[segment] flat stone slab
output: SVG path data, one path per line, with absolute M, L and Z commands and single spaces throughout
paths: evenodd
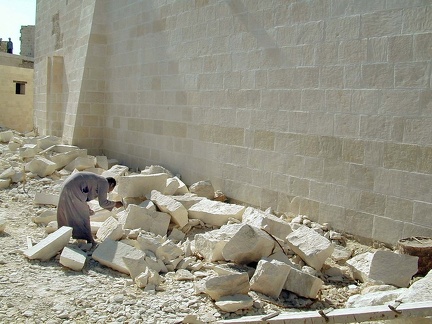
M 30 248 L 23 253 L 27 258 L 32 259 L 48 260 L 55 255 L 60 251 L 68 244 L 70 239 L 72 235 L 72 227 L 62 226 L 61 228 L 52 233 L 35 245 Z
M 208 199 L 204 199 L 193 205 L 188 211 L 189 213 L 189 218 L 199 219 L 205 223 L 210 225 L 219 226 L 219 227 L 227 223 L 230 218 L 236 219 L 241 221 L 243 213 L 246 207 L 234 204 L 229 204 L 217 201 L 213 201 Z
M 60 264 L 71 269 L 75 271 L 81 271 L 85 265 L 87 258 L 87 254 L 83 251 L 77 248 L 72 248 L 68 246 L 64 247 L 62 252 L 60 256 Z
M 125 257 L 132 253 L 135 253 L 138 249 L 120 241 L 115 241 L 107 239 L 100 244 L 99 244 L 92 254 L 92 258 L 102 264 L 113 269 L 126 274 L 130 274 L 129 270 L 123 259 Z

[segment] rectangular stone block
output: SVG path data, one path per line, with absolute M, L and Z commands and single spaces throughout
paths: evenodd
M 149 194 L 154 190 L 161 192 L 165 189 L 167 180 L 169 175 L 165 173 L 160 173 L 158 174 L 145 174 L 125 176 L 121 176 L 118 180 L 117 193 L 123 197 L 144 197 Z
M 308 298 L 316 299 L 319 291 L 324 283 L 321 279 L 291 267 L 291 269 L 288 274 L 287 279 L 283 288 L 294 293 L 300 296 Z
M 106 266 L 123 273 L 130 274 L 129 270 L 124 262 L 123 257 L 127 257 L 130 253 L 134 253 L 138 250 L 136 248 L 124 243 L 120 241 L 115 241 L 107 239 L 100 244 L 99 244 L 92 254 L 92 258 L 97 261 Z
M 83 251 L 77 248 L 73 248 L 66 246 L 63 250 L 60 256 L 60 264 L 73 270 L 77 271 L 81 271 L 85 265 L 86 260 L 87 258 L 87 254 Z
M 38 243 L 32 247 L 23 252 L 27 258 L 32 259 L 48 260 L 54 256 L 68 244 L 70 239 L 72 235 L 72 228 L 70 227 L 64 226 L 49 235 Z
M 135 229 L 140 228 L 146 231 L 151 232 L 157 235 L 166 236 L 171 218 L 169 214 L 162 212 L 153 211 L 146 208 L 135 205 L 129 205 L 125 211 L 119 216 L 118 220 L 122 224 L 124 229 Z
M 59 196 L 58 194 L 53 194 L 41 192 L 37 192 L 35 193 L 34 202 L 35 204 L 46 205 L 51 205 L 58 206 Z

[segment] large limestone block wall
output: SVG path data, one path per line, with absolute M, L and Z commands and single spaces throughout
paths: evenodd
M 53 81 L 47 81 L 47 60 L 56 55 L 63 56 L 64 66 L 62 101 L 64 116 L 63 138 L 115 158 L 138 169 L 150 164 L 160 164 L 181 174 L 187 184 L 206 178 L 232 198 L 264 209 L 270 207 L 277 211 L 306 214 L 316 221 L 330 223 L 337 229 L 362 237 L 393 244 L 400 238 L 415 235 L 432 236 L 432 106 L 431 77 L 432 5 L 429 1 L 340 0 L 258 1 L 227 0 L 126 1 L 104 0 L 69 1 L 39 0 L 37 8 L 36 39 L 36 71 L 41 74 L 36 87 L 38 125 L 47 132 L 49 108 L 45 86 Z M 51 32 L 55 26 L 58 33 L 54 37 Z
M 25 133 L 33 130 L 33 79 L 34 73 L 33 69 L 18 67 L 14 66 L 9 62 L 10 65 L 0 65 L 0 92 L 1 96 L 0 105 L 0 126 L 13 129 Z M 22 84 L 21 93 L 17 94 L 16 86 L 17 82 Z M 10 56 L 12 54 L 4 54 Z

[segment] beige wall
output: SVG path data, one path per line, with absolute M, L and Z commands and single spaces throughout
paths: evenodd
M 254 1 L 231 0 L 161 1 L 70 0 L 65 3 L 52 0 L 40 0 L 37 5 L 35 66 L 36 80 L 35 120 L 39 130 L 46 133 L 61 134 L 66 142 L 83 146 L 96 153 L 102 152 L 132 167 L 159 164 L 181 174 L 187 185 L 206 178 L 232 198 L 264 209 L 270 207 L 276 211 L 306 214 L 316 221 L 329 222 L 338 230 L 392 244 L 401 238 L 413 235 L 432 236 L 432 105 L 431 78 L 432 4 L 428 1 L 368 0 Z M 53 68 L 54 58 L 61 58 L 61 67 Z
M 33 79 L 34 73 L 33 69 L 19 67 L 8 65 L 2 65 L 7 59 L 3 57 L 1 52 L 0 55 L 0 72 L 1 76 L 0 81 L 0 92 L 1 96 L 0 105 L 0 125 L 9 128 L 22 132 L 28 132 L 33 130 Z M 25 94 L 16 94 L 16 82 L 13 81 L 18 81 L 21 83 L 25 83 Z M 2 54 L 6 56 L 13 56 L 10 54 Z

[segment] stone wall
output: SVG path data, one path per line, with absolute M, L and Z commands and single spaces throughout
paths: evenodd
M 400 238 L 415 235 L 432 236 L 431 216 L 432 212 L 432 106 L 431 77 L 432 3 L 423 1 L 375 0 L 246 1 L 190 0 L 162 1 L 69 0 L 65 2 L 41 0 L 37 3 L 35 69 L 37 74 L 35 116 L 37 127 L 42 133 L 61 134 L 66 142 L 88 148 L 91 152 L 104 153 L 132 167 L 142 168 L 151 164 L 159 164 L 181 174 L 187 185 L 206 178 L 233 199 L 265 209 L 271 207 L 276 211 L 306 214 L 315 221 L 331 223 L 335 228 L 366 238 L 394 244 Z M 64 62 L 54 73 L 50 66 L 55 56 Z M 51 90 L 56 83 L 61 80 L 61 89 Z
M 8 62 L 7 57 L 1 57 L 4 56 L 8 56 L 12 57 L 14 55 L 0 53 L 0 92 L 1 96 L 0 105 L 0 126 L 13 129 L 24 133 L 33 130 L 33 79 L 34 73 L 33 69 L 14 66 L 13 62 Z M 17 83 L 20 83 L 20 93 L 17 93 Z M 22 60 L 15 62 L 19 65 Z

